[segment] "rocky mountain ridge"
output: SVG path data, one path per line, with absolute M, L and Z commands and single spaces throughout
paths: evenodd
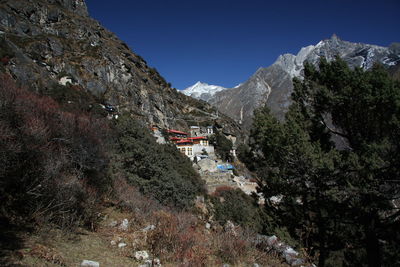
M 302 77 L 303 63 L 307 61 L 313 64 L 317 64 L 320 57 L 324 56 L 328 61 L 333 59 L 337 55 L 343 58 L 351 67 L 361 67 L 365 69 L 371 68 L 375 62 L 379 62 L 389 68 L 397 68 L 400 64 L 400 45 L 395 43 L 388 47 L 383 47 L 374 45 L 358 43 L 354 43 L 342 40 L 334 34 L 330 39 L 322 40 L 317 44 L 304 47 L 299 51 L 297 55 L 288 54 L 280 55 L 276 61 L 270 66 L 266 68 L 261 68 L 245 82 L 238 87 L 228 90 L 219 91 L 207 101 L 227 115 L 246 126 L 250 125 L 253 112 L 259 106 L 266 104 L 277 118 L 283 119 L 286 112 L 291 102 L 290 97 L 293 90 L 292 81 L 293 77 Z
M 130 50 L 129 46 L 89 16 L 85 0 L 37 0 L 33 1 L 13 0 L 6 0 L 0 2 L 0 47 L 1 71 L 9 74 L 22 86 L 44 94 L 49 94 L 57 88 L 62 91 L 75 90 L 87 92 L 94 96 L 99 103 L 112 105 L 120 112 L 126 111 L 141 120 L 151 124 L 156 124 L 165 128 L 171 127 L 185 129 L 191 124 L 212 123 L 217 120 L 220 125 L 224 125 L 232 132 L 238 131 L 238 126 L 230 119 L 221 115 L 217 116 L 216 109 L 205 102 L 195 100 L 180 93 L 169 85 L 156 69 L 148 66 L 145 60 Z

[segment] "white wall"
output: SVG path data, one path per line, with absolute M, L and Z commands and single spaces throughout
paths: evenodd
M 205 146 L 198 144 L 194 144 L 196 145 L 178 146 L 177 147 L 181 152 L 182 148 L 185 148 L 185 152 L 184 154 L 190 158 L 192 161 L 196 155 L 200 155 L 203 153 L 203 149 L 205 149 L 209 156 L 210 155 L 214 155 L 214 147 L 212 146 Z M 189 153 L 189 148 L 193 149 L 191 153 Z

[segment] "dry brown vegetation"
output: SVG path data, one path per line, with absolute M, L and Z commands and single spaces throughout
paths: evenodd
M 142 195 L 133 187 L 121 180 L 114 183 L 115 191 L 121 193 L 117 198 L 110 199 L 103 203 L 99 224 L 95 232 L 80 228 L 75 232 L 66 232 L 49 227 L 32 235 L 24 235 L 24 247 L 16 252 L 13 257 L 13 263 L 25 266 L 78 266 L 82 260 L 87 259 L 98 261 L 101 266 L 139 266 L 142 262 L 134 259 L 134 252 L 141 250 L 148 251 L 151 259 L 159 258 L 163 266 L 221 266 L 227 262 L 231 266 L 252 266 L 255 262 L 262 266 L 286 266 L 275 254 L 257 249 L 253 243 L 254 233 L 245 231 L 237 226 L 232 230 L 225 230 L 216 223 L 208 230 L 205 226 L 205 221 L 199 218 L 200 214 L 196 215 L 192 213 L 174 211 L 158 204 L 152 205 L 153 201 Z M 119 228 L 119 224 L 126 218 L 130 221 L 129 229 L 125 231 Z M 148 225 L 154 225 L 155 229 L 146 231 L 142 230 Z M 126 247 L 118 248 L 119 241 L 125 243 Z M 117 221 L 118 225 L 110 225 L 112 221 Z

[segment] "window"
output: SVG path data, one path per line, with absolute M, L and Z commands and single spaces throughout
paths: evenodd
M 186 149 L 184 147 L 180 149 L 181 151 L 181 153 L 185 154 L 186 153 Z
M 188 148 L 187 153 L 188 151 L 187 155 L 191 156 L 193 153 L 192 152 L 192 148 Z

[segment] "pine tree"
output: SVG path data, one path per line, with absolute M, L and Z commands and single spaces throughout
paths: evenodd
M 283 124 L 273 118 L 265 107 L 256 112 L 250 141 L 258 174 L 264 180 L 263 191 L 267 199 L 271 196 L 282 195 L 282 202 L 278 206 L 267 201 L 267 212 L 274 214 L 278 224 L 286 226 L 292 236 L 300 239 L 311 255 L 318 256 L 318 265 L 323 266 L 331 264 L 336 266 L 357 264 L 371 266 L 400 265 L 396 252 L 399 248 L 398 234 L 393 234 L 399 227 L 399 209 L 391 202 L 400 196 L 400 84 L 392 79 L 382 67 L 377 65 L 371 71 L 365 71 L 359 68 L 350 69 L 343 60 L 337 58 L 332 62 L 321 59 L 318 69 L 310 64 L 305 64 L 304 80 L 294 79 L 293 102 Z

